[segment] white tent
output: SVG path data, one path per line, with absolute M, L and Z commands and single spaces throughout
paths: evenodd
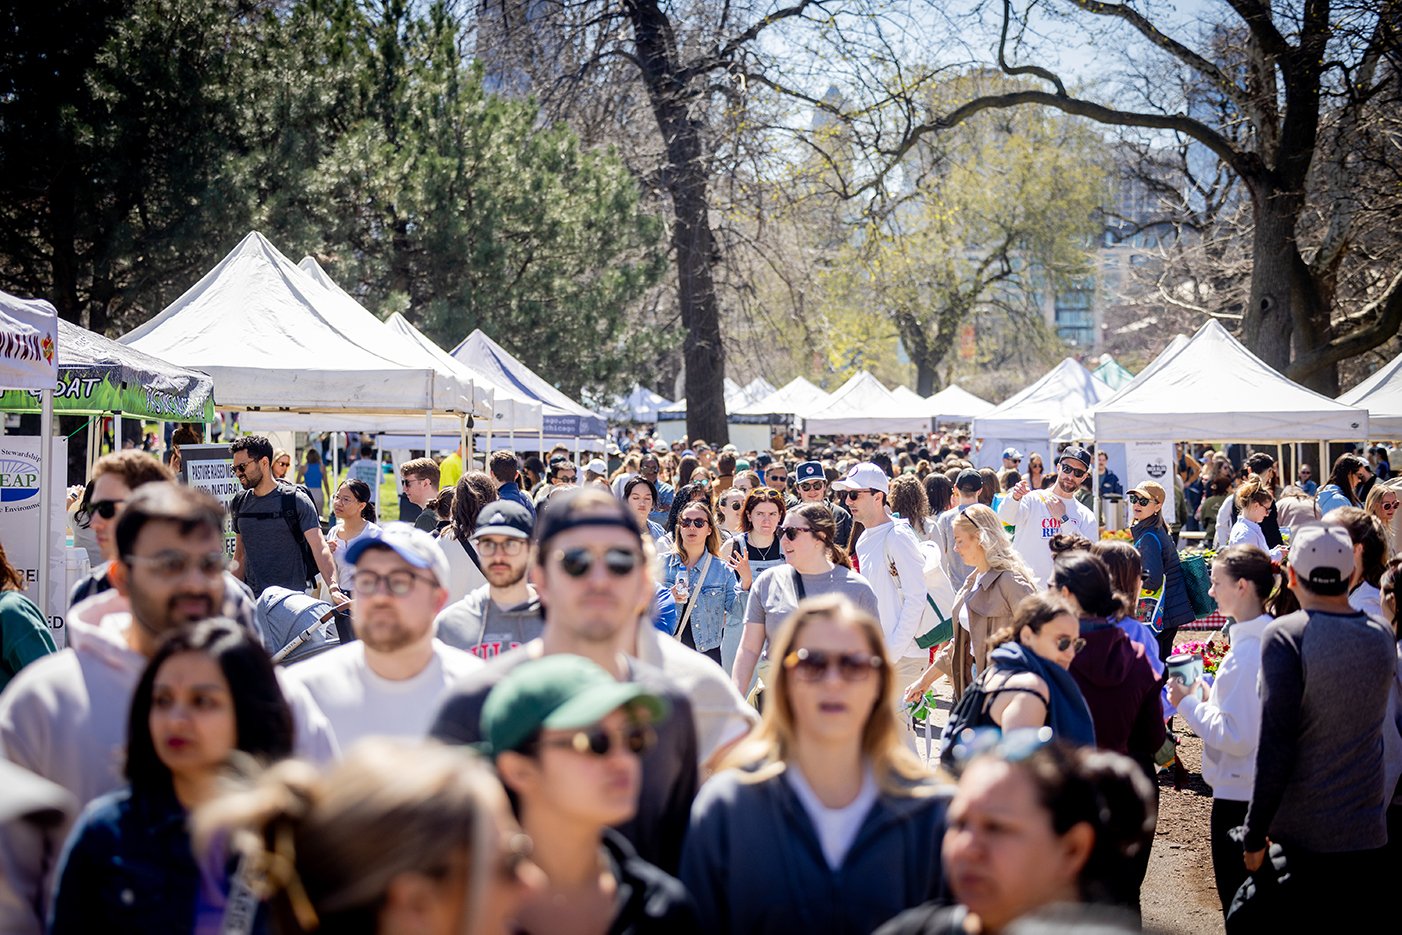
M 174 363 L 203 370 L 214 378 L 219 406 L 231 409 L 306 412 L 414 413 L 466 411 L 469 388 L 449 373 L 439 372 L 405 341 L 395 338 L 378 319 L 354 303 L 337 300 L 258 233 L 251 232 L 204 277 L 153 319 L 120 338 L 120 342 Z
M 855 375 L 831 394 L 827 400 L 800 413 L 806 432 L 819 435 L 860 434 L 887 432 L 928 432 L 931 424 L 930 416 L 910 413 L 870 372 L 862 371 Z
M 607 432 L 607 420 L 569 397 L 548 381 L 531 370 L 480 330 L 476 328 L 450 355 L 474 371 L 485 374 L 491 381 L 542 405 L 544 434 L 551 438 L 604 438 Z
M 1370 433 L 1393 440 L 1402 439 L 1402 355 L 1399 355 L 1353 389 L 1338 397 L 1339 403 L 1365 409 L 1369 412 Z
M 1052 427 L 1052 439 L 1056 442 L 1069 442 L 1073 441 L 1090 442 L 1095 438 L 1094 416 L 1095 408 L 1082 411 Z M 1108 405 L 1128 387 L 1145 381 L 1166 363 L 1174 358 L 1182 348 L 1189 344 L 1189 340 L 1185 335 L 1177 334 L 1160 354 L 1111 397 L 1099 405 Z
M 1167 438 L 1240 442 L 1260 442 L 1356 440 L 1369 438 L 1368 411 L 1327 397 L 1292 382 L 1251 353 L 1218 322 L 1211 319 L 1171 356 L 1164 356 L 1112 398 L 1095 408 L 1092 414 L 1096 441 L 1155 441 Z
M 955 384 L 951 385 L 927 398 L 928 402 L 937 424 L 958 423 L 968 423 L 996 408 L 994 404 L 972 394 Z
M 686 436 L 687 399 L 683 398 L 658 410 L 656 436 L 667 442 L 678 440 Z M 736 411 L 755 402 L 748 389 L 729 377 L 724 377 L 723 382 L 723 391 L 726 409 L 728 413 Z M 731 439 L 742 450 L 749 450 L 739 442 Z M 769 439 L 766 434 L 763 445 L 767 447 Z M 741 441 L 753 441 L 752 437 Z
M 928 404 L 928 400 L 904 385 L 901 385 L 890 391 L 891 395 L 906 408 L 911 408 L 934 415 Z
M 772 415 L 789 416 L 821 406 L 828 399 L 828 394 L 811 382 L 800 376 L 755 402 L 738 408 L 730 413 L 732 417 L 768 416 Z
M 1110 397 L 1115 392 L 1074 359 L 1066 358 L 1041 378 L 987 413 L 974 419 L 971 431 L 981 442 L 973 457 L 976 466 L 998 468 L 1001 464 L 1001 452 L 1008 447 L 1045 454 L 1044 463 L 1050 463 L 1052 427 Z
M 610 418 L 620 421 L 640 423 L 653 423 L 657 421 L 657 414 L 659 410 L 672 405 L 671 401 L 638 383 L 627 394 L 615 401 L 607 413 Z
M 742 392 L 749 401 L 749 405 L 762 400 L 776 392 L 776 388 L 768 381 L 761 377 L 757 377 L 744 386 Z

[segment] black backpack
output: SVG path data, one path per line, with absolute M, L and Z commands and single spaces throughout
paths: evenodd
M 952 708 L 941 738 L 940 760 L 942 765 L 956 775 L 961 771 L 962 765 L 954 754 L 960 732 L 995 724 L 987 712 L 989 694 L 986 683 L 993 669 L 987 667 L 978 677 L 971 681 Z
M 283 518 L 302 558 L 304 569 L 304 575 L 307 586 L 315 586 L 320 571 L 305 535 L 299 527 L 297 505 L 297 496 L 300 491 L 311 503 L 311 498 L 305 486 L 278 482 L 277 487 L 280 493 L 280 508 L 277 512 L 265 513 L 243 513 L 242 508 L 252 494 L 251 490 L 245 489 L 236 494 L 230 504 L 230 510 L 234 530 L 238 532 L 238 525 L 241 520 L 261 520 Z

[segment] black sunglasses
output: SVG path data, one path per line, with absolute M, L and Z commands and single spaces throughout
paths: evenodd
M 709 520 L 702 518 L 697 518 L 691 519 L 683 518 L 678 520 L 678 525 L 683 528 L 694 528 L 699 529 L 708 528 L 710 524 Z
M 815 682 L 822 680 L 830 669 L 836 668 L 841 678 L 848 682 L 860 682 L 882 667 L 882 659 L 878 656 L 863 653 L 831 654 L 823 651 L 801 648 L 785 657 L 784 666 L 793 671 L 796 678 L 804 681 Z
M 1155 502 L 1153 499 L 1140 496 L 1137 494 L 1131 493 L 1128 498 L 1132 504 L 1143 506 L 1149 505 Z
M 108 500 L 92 501 L 87 508 L 90 515 L 94 514 L 106 520 L 111 520 L 115 515 L 120 506 L 126 501 L 120 499 L 118 500 Z
M 784 538 L 790 541 L 795 541 L 800 533 L 812 533 L 811 528 L 801 527 L 793 527 L 785 527 L 780 531 Z
M 808 492 L 822 489 L 826 486 L 826 481 L 805 481 L 799 483 L 797 486 L 800 491 Z
M 1072 467 L 1064 463 L 1060 464 L 1060 470 L 1075 478 L 1084 478 L 1087 474 L 1089 470 Z
M 580 754 L 588 754 L 598 757 L 607 756 L 614 748 L 614 733 L 601 727 L 577 732 L 567 737 L 539 741 L 539 746 L 569 749 Z M 619 732 L 618 737 L 623 749 L 635 755 L 644 753 L 654 745 L 656 740 L 655 732 L 646 725 L 632 725 Z
M 577 547 L 558 552 L 557 557 L 563 570 L 571 577 L 579 578 L 588 574 L 597 560 L 601 559 L 610 574 L 620 577 L 627 575 L 637 568 L 643 558 L 635 551 L 619 547 L 606 549 L 600 557 L 586 547 Z

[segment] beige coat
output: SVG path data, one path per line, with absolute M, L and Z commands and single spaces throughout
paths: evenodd
M 951 615 L 956 622 L 953 641 L 942 650 L 936 660 L 941 670 L 950 676 L 956 701 L 969 683 L 971 666 L 982 672 L 987 665 L 988 641 L 992 634 L 1012 624 L 1016 607 L 1023 599 L 1037 591 L 1033 583 L 1011 570 L 988 571 L 976 586 L 977 572 L 971 572 L 956 596 Z M 969 629 L 965 630 L 958 621 L 961 609 L 968 610 Z

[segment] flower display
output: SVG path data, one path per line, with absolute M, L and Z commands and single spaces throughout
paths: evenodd
M 1219 637 L 1206 640 L 1190 640 L 1173 645 L 1173 654 L 1193 654 L 1199 656 L 1203 659 L 1205 673 L 1213 674 L 1217 672 L 1222 660 L 1229 648 L 1225 640 Z

